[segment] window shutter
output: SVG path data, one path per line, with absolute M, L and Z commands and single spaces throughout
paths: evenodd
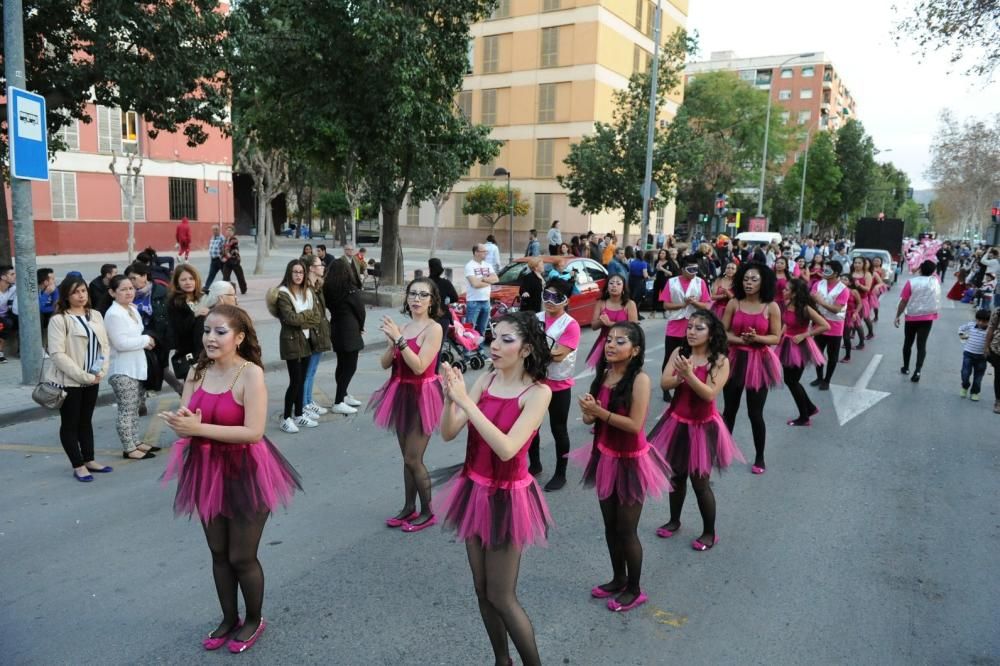
M 77 219 L 76 186 L 76 174 L 72 173 L 52 171 L 50 175 L 50 189 L 53 220 L 68 220 Z
M 122 113 L 120 108 L 98 106 L 98 152 L 105 153 L 113 153 L 122 154 L 122 138 L 121 131 Z

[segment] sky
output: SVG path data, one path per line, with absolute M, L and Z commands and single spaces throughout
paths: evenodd
M 932 188 L 924 173 L 930 162 L 929 151 L 942 109 L 950 108 L 958 118 L 987 117 L 1000 112 L 1000 71 L 991 82 L 964 74 L 964 67 L 949 64 L 948 53 L 934 53 L 922 62 L 904 44 L 897 47 L 892 34 L 898 15 L 891 0 L 845 0 L 835 3 L 815 3 L 803 0 L 690 0 L 688 29 L 698 32 L 700 53 L 693 60 L 707 60 L 711 52 L 730 50 L 739 58 L 803 52 L 823 52 L 836 69 L 856 100 L 858 116 L 873 139 L 881 161 L 890 161 L 907 173 L 915 189 Z M 913 5 L 912 0 L 896 0 L 900 13 Z

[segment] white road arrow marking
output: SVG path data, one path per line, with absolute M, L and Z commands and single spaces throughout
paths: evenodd
M 853 387 L 831 384 L 830 388 L 834 407 L 840 426 L 844 425 L 876 404 L 891 393 L 868 389 L 867 387 L 883 357 L 881 354 L 875 354 L 859 379 Z

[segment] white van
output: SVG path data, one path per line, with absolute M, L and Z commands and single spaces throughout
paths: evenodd
M 740 241 L 744 241 L 750 244 L 767 244 L 774 243 L 780 245 L 782 238 L 781 234 L 776 232 L 742 232 L 736 235 L 736 240 Z

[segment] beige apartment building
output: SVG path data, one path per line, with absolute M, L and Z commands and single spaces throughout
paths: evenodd
M 619 214 L 589 215 L 572 206 L 555 177 L 566 172 L 563 162 L 572 144 L 593 132 L 594 122 L 613 120 L 613 92 L 625 88 L 632 73 L 647 69 L 652 59 L 655 3 L 645 0 L 501 0 L 492 18 L 473 26 L 469 52 L 469 71 L 456 104 L 474 122 L 493 126 L 492 136 L 504 142 L 499 157 L 490 164 L 476 165 L 457 185 L 441 213 L 441 246 L 460 248 L 482 240 L 490 227 L 485 221 L 461 213 L 466 191 L 487 180 L 506 187 L 506 178 L 493 178 L 494 169 L 502 166 L 511 173 L 511 183 L 531 205 L 528 215 L 514 219 L 514 256 L 522 256 L 530 229 L 536 229 L 544 248 L 545 235 L 553 220 L 559 220 L 564 239 L 591 230 L 602 233 L 612 230 L 623 232 Z M 404 243 L 426 244 L 434 216 L 433 206 L 427 202 L 401 211 L 400 229 Z M 686 27 L 688 0 L 662 0 L 661 44 L 679 27 Z M 673 203 L 651 218 L 651 230 L 673 231 Z M 504 257 L 508 253 L 509 222 L 505 217 L 494 230 Z M 673 117 L 682 99 L 682 90 L 670 92 L 661 122 Z M 630 234 L 633 239 L 638 230 L 632 227 Z

